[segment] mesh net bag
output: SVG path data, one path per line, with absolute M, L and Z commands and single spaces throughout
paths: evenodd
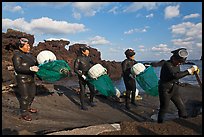
M 145 71 L 136 76 L 136 79 L 140 87 L 148 94 L 152 96 L 158 96 L 158 77 L 156 75 L 152 66 L 149 66 L 148 68 L 144 70 Z
M 60 79 L 68 76 L 68 73 L 71 69 L 69 65 L 68 65 L 66 61 L 62 60 L 54 60 L 56 61 L 52 61 L 42 64 L 41 64 L 38 66 L 39 68 L 38 72 L 36 74 L 38 77 L 39 78 L 44 81 L 49 82 L 54 82 L 60 80 Z
M 106 96 L 111 96 L 116 95 L 116 91 L 113 84 L 111 79 L 110 78 L 107 74 L 105 74 L 99 77 L 97 78 L 99 79 L 93 79 L 89 78 L 88 80 L 96 89 L 97 90 L 103 95 Z

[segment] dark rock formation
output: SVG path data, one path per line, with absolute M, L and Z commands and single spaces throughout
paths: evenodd
M 112 79 L 116 80 L 120 78 L 122 73 L 121 63 L 120 62 L 110 61 L 103 61 L 105 60 L 101 61 L 101 63 L 106 69 L 107 67 L 107 71 L 111 79 Z

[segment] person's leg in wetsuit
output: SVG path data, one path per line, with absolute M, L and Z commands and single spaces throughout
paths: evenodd
M 28 94 L 29 98 L 28 99 L 29 105 L 28 106 L 29 112 L 33 113 L 37 113 L 39 111 L 36 109 L 31 107 L 32 104 L 36 94 L 36 86 L 34 82 L 29 85 L 29 90 Z
M 131 91 L 130 90 L 126 90 L 125 103 L 125 107 L 128 109 L 130 109 L 129 103 L 130 105 L 130 95 Z
M 18 83 L 18 87 L 19 99 L 20 107 L 20 111 L 22 115 L 27 115 L 28 113 L 29 99 L 28 93 L 27 89 L 28 85 L 24 83 Z
M 131 104 L 135 105 L 136 106 L 137 106 L 135 100 L 136 87 L 136 83 L 134 79 L 132 80 L 130 80 L 130 84 L 131 88 L 130 86 L 132 92 L 131 95 L 132 93 L 131 98 Z
M 126 92 L 125 99 L 125 105 L 126 109 L 130 109 L 129 102 L 130 104 L 130 97 L 131 89 L 129 89 L 130 85 L 129 87 L 129 80 L 125 77 L 123 77 L 126 90 L 125 94 Z
M 20 111 L 22 118 L 28 121 L 31 121 L 32 119 L 28 112 L 29 112 L 29 108 L 32 103 L 33 100 L 35 95 L 36 91 L 35 83 L 33 82 L 23 82 L 22 80 L 18 79 L 18 92 L 20 96 L 19 101 L 20 107 Z
M 136 106 L 135 99 L 136 85 L 135 80 L 133 79 L 131 80 L 124 80 L 126 89 L 126 92 L 125 105 L 127 109 L 130 109 L 130 105 L 129 107 L 130 101 L 130 93 L 132 95 L 131 99 L 131 103 Z M 132 90 L 132 94 L 131 92 Z
M 88 82 L 87 83 L 88 87 L 90 91 L 90 97 L 89 102 L 90 100 L 90 106 L 92 107 L 96 106 L 96 105 L 93 101 L 95 94 L 95 90 L 93 85 Z
M 79 77 L 80 93 L 80 97 L 81 109 L 84 110 L 88 110 L 88 108 L 86 107 L 84 103 L 85 95 L 85 89 L 86 83 L 84 79 L 83 81 L 83 79 Z
M 184 103 L 183 102 L 181 98 L 178 90 L 179 86 L 175 86 L 174 91 L 174 93 L 171 99 L 171 100 L 175 105 L 178 110 L 178 113 L 179 117 L 183 118 L 187 118 L 187 114 Z
M 167 112 L 169 105 L 170 100 L 172 95 L 172 90 L 170 95 L 170 93 L 167 92 L 169 91 L 163 90 L 163 89 L 159 87 L 159 93 L 160 107 L 158 115 L 158 119 L 157 122 L 159 123 L 163 123 L 164 117 L 166 112 Z

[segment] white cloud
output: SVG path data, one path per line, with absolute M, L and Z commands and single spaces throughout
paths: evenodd
M 117 53 L 117 54 L 121 52 L 121 48 L 119 47 L 115 48 L 109 48 L 109 51 L 111 54 L 116 53 Z
M 139 48 L 145 48 L 145 46 L 144 45 L 140 45 Z
M 184 16 L 183 19 L 196 18 L 200 16 L 198 13 L 194 13 L 196 14 L 192 14 Z
M 176 6 L 170 6 L 166 7 L 164 11 L 165 13 L 165 18 L 167 19 L 171 19 L 171 18 L 179 16 L 179 11 L 180 13 L 179 8 L 181 6 L 178 5 Z
M 148 31 L 144 28 L 143 30 L 142 28 L 142 32 L 146 32 Z
M 203 50 L 201 49 L 202 47 L 202 23 L 198 23 L 196 24 L 189 22 L 183 22 L 183 23 L 175 25 L 172 25 L 171 28 L 172 33 L 175 38 L 176 39 L 172 39 L 173 44 L 176 46 L 185 47 L 189 49 L 191 49 L 195 52 L 196 52 L 198 49 L 195 48 L 198 48 L 200 49 L 199 50 Z M 195 51 L 193 50 L 197 50 L 196 51 Z
M 91 45 L 103 45 L 110 44 L 110 42 L 103 37 L 99 36 L 95 36 L 95 37 L 89 39 L 89 40 L 88 44 Z
M 159 45 L 152 47 L 152 51 L 163 52 L 168 52 L 172 50 L 168 48 L 168 45 L 164 44 L 159 44 Z
M 177 45 L 182 47 L 182 46 L 186 47 L 193 44 L 193 42 L 186 39 L 173 39 L 172 41 L 174 45 Z
M 11 4 L 7 3 L 3 8 L 3 10 L 13 12 L 18 12 L 23 13 L 23 11 L 22 7 L 17 5 L 17 6 L 13 4 L 15 3 L 9 3 Z
M 106 2 L 73 2 L 72 4 L 76 11 L 77 10 L 82 14 L 84 14 L 86 16 L 93 16 L 98 12 L 100 11 L 101 7 L 102 7 L 108 3 Z
M 31 31 L 30 24 L 23 19 L 25 18 L 19 18 L 15 20 L 7 19 L 2 19 L 2 30 L 7 30 L 9 28 L 16 29 L 21 31 L 30 32 Z
M 155 15 L 152 13 L 148 15 L 146 15 L 146 18 L 151 18 Z
M 147 49 L 146 50 L 144 45 L 139 45 L 138 49 L 136 49 L 140 52 L 145 52 Z
M 200 48 L 202 48 L 202 43 L 196 43 L 196 46 Z
M 171 28 L 172 32 L 174 36 L 179 36 L 177 35 L 188 37 L 198 38 L 201 39 L 202 37 L 202 23 L 198 23 L 196 24 L 189 22 L 183 22 L 183 23 L 175 25 L 172 25 Z
M 119 7 L 115 6 L 107 12 L 115 14 L 117 14 L 117 10 L 118 8 Z
M 132 29 L 129 30 L 124 32 L 124 34 L 131 34 L 135 33 L 140 32 L 140 33 L 147 32 L 147 28 L 149 28 L 149 26 L 145 26 L 144 28 L 139 28 L 141 29 L 136 28 Z
M 134 31 L 134 29 L 130 29 L 132 30 L 125 31 L 124 34 L 132 34 Z
M 188 31 L 187 31 L 186 35 L 189 36 L 195 37 L 202 38 L 202 23 L 197 23 L 199 24 L 192 24 L 192 27 L 188 29 L 190 30 Z
M 27 2 L 28 5 L 35 6 L 50 6 L 58 8 L 60 8 L 68 5 L 72 3 L 70 2 Z
M 73 12 L 73 14 L 72 14 L 75 19 L 80 19 L 81 18 L 81 14 L 77 12 Z
M 153 2 L 134 2 L 123 11 L 125 12 L 134 12 L 144 8 L 148 10 L 156 9 L 157 8 L 159 3 Z
M 49 41 L 56 40 L 54 41 L 58 40 L 71 41 L 69 39 L 65 38 L 48 38 L 45 40 Z
M 9 28 L 17 29 L 21 31 L 24 31 L 28 33 L 35 34 L 33 33 L 46 34 L 61 34 L 76 33 L 86 31 L 85 27 L 83 24 L 73 23 L 69 23 L 65 21 L 59 21 L 51 19 L 47 17 L 41 17 L 43 18 L 33 19 L 29 22 L 25 21 L 24 18 L 20 18 L 15 20 L 6 19 L 2 19 L 2 30 L 5 30 Z

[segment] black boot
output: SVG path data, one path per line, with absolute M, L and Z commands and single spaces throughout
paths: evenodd
M 135 101 L 131 101 L 131 104 L 137 107 L 137 103 L 136 105 Z
M 127 98 L 125 100 L 125 105 L 126 109 L 130 110 L 128 109 L 130 109 L 130 104 L 129 106 L 130 102 L 130 100 L 131 99 Z
M 81 100 L 81 110 L 88 110 L 88 109 L 84 104 L 84 100 Z
M 164 117 L 165 113 L 164 112 L 160 112 L 159 110 L 158 116 L 157 123 L 163 123 L 164 121 Z
M 85 106 L 83 104 L 81 107 L 81 110 L 85 110 L 85 111 L 89 109 Z
M 96 105 L 97 104 L 92 101 L 90 103 L 91 108 L 92 107 L 95 107 Z
M 21 115 L 20 119 L 23 119 L 27 121 L 32 121 L 32 117 L 31 116 L 28 112 L 27 110 L 21 110 Z
M 188 114 L 187 114 L 186 110 L 181 110 L 183 111 L 179 110 L 178 112 L 179 118 L 184 118 L 184 119 L 188 118 Z
M 132 104 L 135 106 L 137 106 L 135 102 L 135 93 L 136 92 L 132 91 L 131 101 L 131 105 Z
M 159 119 L 159 117 L 157 123 L 163 123 L 163 119 Z
M 129 103 L 130 105 L 130 91 L 126 91 L 125 101 L 125 105 L 126 109 L 130 110 L 128 109 L 130 109 Z
M 125 106 L 126 108 L 126 109 L 130 110 L 129 102 L 128 104 L 127 102 Z

